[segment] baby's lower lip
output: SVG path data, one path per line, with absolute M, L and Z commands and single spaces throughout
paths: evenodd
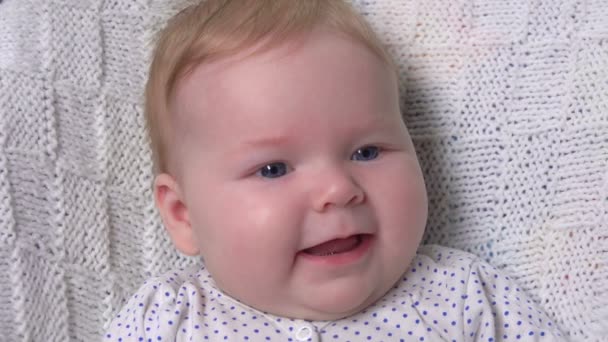
M 353 263 L 357 261 L 367 254 L 374 240 L 373 236 L 369 234 L 359 234 L 357 237 L 359 241 L 354 247 L 346 251 L 338 253 L 322 255 L 317 255 L 301 251 L 297 255 L 308 261 L 328 265 L 344 265 Z

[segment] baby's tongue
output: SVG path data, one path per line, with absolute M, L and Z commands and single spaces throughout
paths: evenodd
M 322 256 L 340 253 L 348 251 L 356 247 L 360 241 L 358 235 L 342 239 L 334 239 L 307 249 L 303 252 L 310 254 L 318 256 Z

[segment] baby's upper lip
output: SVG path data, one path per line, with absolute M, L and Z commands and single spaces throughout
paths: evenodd
M 336 239 L 345 239 L 354 236 L 363 234 L 372 235 L 376 233 L 375 223 L 369 215 L 364 215 L 355 214 L 351 215 L 345 215 L 340 217 L 336 216 L 322 222 L 315 222 L 319 225 L 310 230 L 311 235 L 301 241 L 300 250 L 298 251 L 302 251 Z
M 311 248 L 336 239 L 345 239 L 354 236 L 366 234 L 367 235 L 371 235 L 372 233 L 361 230 L 362 231 L 356 231 L 339 234 L 331 235 L 330 237 L 322 239 L 316 240 L 312 243 L 310 244 L 306 244 L 304 248 L 303 248 L 299 251 L 304 251 Z

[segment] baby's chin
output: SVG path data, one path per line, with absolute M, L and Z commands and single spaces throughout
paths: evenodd
M 356 298 L 350 301 L 346 301 L 346 298 L 334 300 L 327 302 L 314 303 L 318 305 L 305 307 L 308 312 L 300 317 L 298 318 L 302 319 L 316 321 L 334 321 L 348 317 L 358 313 L 364 310 L 382 297 L 382 294 L 378 295 L 374 294 L 362 299 Z
M 328 291 L 323 293 L 311 294 L 289 304 L 285 305 L 286 301 L 282 301 L 282 304 L 274 303 L 274 305 L 264 308 L 263 311 L 277 316 L 314 321 L 334 321 L 348 317 L 363 311 L 385 295 L 393 286 L 389 286 L 386 288 L 381 288 L 371 289 L 367 291 L 356 287 L 348 289 L 342 289 L 338 291 Z M 303 299 L 305 300 L 299 303 Z

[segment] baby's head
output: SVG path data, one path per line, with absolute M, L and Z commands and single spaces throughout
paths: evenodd
M 160 36 L 146 91 L 146 112 L 157 171 L 154 188 L 156 202 L 169 235 L 178 249 L 188 255 L 201 255 L 219 288 L 252 307 L 277 315 L 312 320 L 333 320 L 358 312 L 382 297 L 407 269 L 421 239 L 427 216 L 426 191 L 414 148 L 401 117 L 396 74 L 389 57 L 365 22 L 348 4 L 335 0 L 245 0 L 223 1 L 210 0 L 199 6 L 189 8 L 174 17 Z

